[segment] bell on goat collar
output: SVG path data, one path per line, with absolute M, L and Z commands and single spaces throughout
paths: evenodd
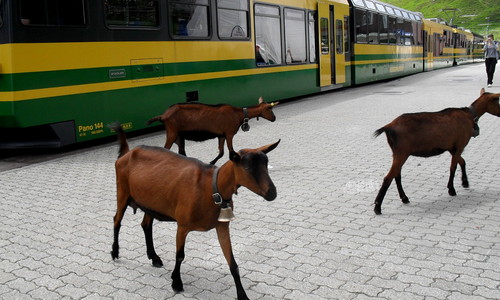
M 249 122 L 248 124 L 248 119 L 245 119 L 244 123 L 241 126 L 242 131 L 246 132 L 249 131 L 250 127 Z
M 229 206 L 221 209 L 220 212 L 218 219 L 219 222 L 229 222 L 234 220 L 235 219 L 235 215 L 234 215 L 231 207 Z

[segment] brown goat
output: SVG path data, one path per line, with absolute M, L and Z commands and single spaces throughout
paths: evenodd
M 274 123 L 276 117 L 271 109 L 280 102 L 266 104 L 261 97 L 259 100 L 259 104 L 246 108 L 235 107 L 230 105 L 211 105 L 196 103 L 185 103 L 173 105 L 169 108 L 161 115 L 148 120 L 147 125 L 161 120 L 164 124 L 167 136 L 165 148 L 170 149 L 174 142 L 178 145 L 180 154 L 186 155 L 185 148 L 185 140 L 189 140 L 201 142 L 209 139 L 218 138 L 219 150 L 219 155 L 209 163 L 214 164 L 224 155 L 224 144 L 226 139 L 229 152 L 234 152 L 233 145 L 233 138 L 241 126 L 243 131 L 247 131 L 249 127 L 248 121 L 253 118 L 262 117 Z
M 466 189 L 469 185 L 465 168 L 465 160 L 460 156 L 472 136 L 479 134 L 478 120 L 485 112 L 500 117 L 499 94 L 486 93 L 482 88 L 479 98 L 466 108 L 450 108 L 437 112 L 428 112 L 404 114 L 373 133 L 375 137 L 385 132 L 393 154 L 393 160 L 391 168 L 386 176 L 375 200 L 375 206 L 374 210 L 376 214 L 381 214 L 381 206 L 385 195 L 393 179 L 395 178 L 400 198 L 404 204 L 409 203 L 408 197 L 404 193 L 401 182 L 401 169 L 409 156 L 428 157 L 438 155 L 448 150 L 452 156 L 448 186 L 448 194 L 455 197 L 456 193 L 453 182 L 458 162 L 462 171 L 462 185 Z
M 240 186 L 244 186 L 270 202 L 277 197 L 276 189 L 268 173 L 268 159 L 266 154 L 276 148 L 280 141 L 255 149 L 245 149 L 232 153 L 229 161 L 218 168 L 203 163 L 197 159 L 185 157 L 159 147 L 140 146 L 130 151 L 125 135 L 120 125 L 116 124 L 109 126 L 118 133 L 120 144 L 119 157 L 115 163 L 117 184 L 117 210 L 114 219 L 114 241 L 111 254 L 113 259 L 120 257 L 118 239 L 122 219 L 128 206 L 135 210 L 139 208 L 146 213 L 141 225 L 144 230 L 148 257 L 156 267 L 162 267 L 163 263 L 156 253 L 153 244 L 152 227 L 153 219 L 177 222 L 176 249 L 176 264 L 171 276 L 173 289 L 177 292 L 184 290 L 180 274 L 180 268 L 185 256 L 184 247 L 187 235 L 192 231 L 206 231 L 215 228 L 221 248 L 235 282 L 239 300 L 248 298 L 242 286 L 237 265 L 232 252 L 229 229 L 229 222 L 219 222 L 218 218 L 222 205 L 215 202 L 215 195 L 229 206 L 233 207 L 232 196 Z

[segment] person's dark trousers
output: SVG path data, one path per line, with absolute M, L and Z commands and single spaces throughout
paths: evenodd
M 485 62 L 486 66 L 486 70 L 488 79 L 487 80 L 487 84 L 492 84 L 493 82 L 493 76 L 494 74 L 497 61 L 495 58 L 486 58 Z

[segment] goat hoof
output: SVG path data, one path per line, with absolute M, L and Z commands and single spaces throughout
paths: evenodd
M 469 183 L 467 182 L 463 182 L 462 185 L 463 188 L 469 188 Z
M 113 250 L 110 252 L 113 260 L 115 260 L 119 258 L 119 252 L 117 248 L 118 247 L 113 246 Z
M 163 263 L 161 259 L 157 258 L 159 259 L 153 259 L 152 261 L 152 265 L 157 268 L 163 267 Z
M 376 215 L 380 215 L 382 214 L 381 209 L 381 207 L 376 205 L 374 209 L 374 211 Z
M 402 203 L 406 204 L 410 203 L 409 198 L 405 196 L 406 197 L 401 198 L 402 202 Z
M 181 282 L 179 282 L 173 281 L 171 286 L 174 291 L 174 292 L 178 293 L 184 291 L 183 287 L 183 283 Z
M 246 293 L 241 294 L 243 295 L 238 294 L 237 299 L 240 300 L 249 300 L 248 295 L 247 297 Z
M 449 189 L 448 193 L 449 193 L 450 196 L 456 196 L 457 195 L 455 189 Z

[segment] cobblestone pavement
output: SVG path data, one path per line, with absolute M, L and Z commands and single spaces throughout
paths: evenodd
M 389 189 L 383 207 L 383 215 L 377 216 L 373 213 L 373 202 L 380 185 L 391 164 L 391 153 L 384 137 L 373 138 L 373 131 L 405 112 L 433 111 L 448 107 L 466 107 L 477 97 L 486 80 L 483 63 L 410 76 L 398 80 L 320 94 L 278 105 L 275 109 L 277 122 L 251 120 L 251 131 L 235 135 L 235 148 L 256 147 L 282 139 L 280 146 L 269 154 L 271 175 L 278 189 L 278 198 L 268 203 L 243 187 L 234 199 L 236 219 L 231 225 L 233 247 L 245 289 L 252 299 L 498 299 L 500 279 L 500 174 L 500 120 L 488 114 L 480 119 L 481 135 L 470 142 L 464 153 L 471 187 L 467 189 L 460 187 L 460 176 L 456 179 L 457 197 L 448 196 L 446 187 L 450 161 L 448 154 L 426 159 L 410 158 L 403 169 L 403 183 L 411 203 L 407 205 L 400 203 L 394 183 Z M 154 233 L 157 250 L 166 266 L 154 269 L 146 256 L 144 237 L 140 224 L 143 214 L 127 211 L 122 226 L 120 259 L 113 261 L 110 256 L 115 198 L 114 162 L 117 155 L 117 144 L 0 173 L 0 299 L 236 299 L 234 283 L 217 241 L 215 231 L 190 233 L 187 240 L 186 257 L 181 270 L 185 291 L 179 294 L 172 292 L 170 275 L 175 261 L 175 224 L 155 222 Z M 208 142 L 187 144 L 187 154 L 209 162 L 217 153 L 216 140 Z M 164 145 L 164 134 L 159 133 L 132 139 L 131 144 Z M 499 84 L 489 90 L 500 92 Z

